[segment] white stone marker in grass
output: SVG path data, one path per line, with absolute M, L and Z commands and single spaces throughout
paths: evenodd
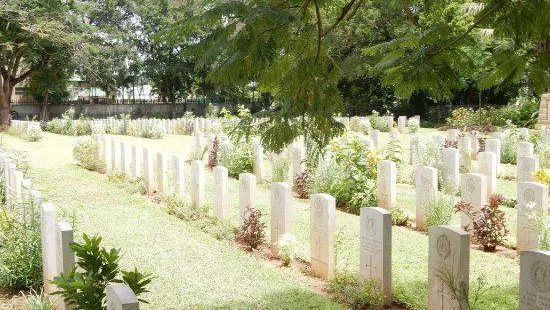
M 198 132 L 196 133 L 195 134 L 195 151 L 201 155 L 204 150 L 203 134 L 202 132 Z
M 396 206 L 397 192 L 397 187 L 396 183 L 397 175 L 397 170 L 395 162 L 387 160 L 382 160 L 377 163 L 377 191 L 376 189 L 378 205 L 379 206 L 390 211 L 395 204 Z
M 458 227 L 454 226 L 431 226 L 429 231 L 428 272 L 428 309 L 468 309 L 467 301 L 467 297 L 456 298 L 448 284 L 452 284 L 455 287 L 466 287 L 466 297 L 469 283 L 470 238 L 470 234 Z
M 336 201 L 334 197 L 324 194 L 314 194 L 311 196 L 310 217 L 310 241 L 311 263 L 312 272 L 316 276 L 323 278 L 327 278 L 333 274 L 334 260 L 334 250 L 335 220 L 335 209 Z
M 518 251 L 530 250 L 538 248 L 538 234 L 535 228 L 535 224 L 533 219 L 530 219 L 532 212 L 537 211 L 541 214 L 547 214 L 548 198 L 548 193 L 549 189 L 547 185 L 536 182 L 522 182 L 517 184 L 517 205 L 516 209 L 517 213 L 517 227 L 516 246 Z M 534 203 L 534 209 L 527 209 L 526 206 L 530 203 Z
M 410 145 L 409 164 L 414 166 L 418 163 L 420 156 L 419 143 L 420 145 L 420 138 L 418 133 L 413 133 L 412 135 L 411 133 Z
M 164 193 L 167 187 L 168 183 L 167 172 L 168 168 L 167 161 L 167 156 L 164 152 L 158 151 L 156 154 L 156 186 L 159 193 Z
M 473 159 L 477 159 L 477 154 L 479 150 L 479 140 L 477 136 L 472 132 L 469 133 L 469 134 L 471 146 L 471 158 Z
M 254 145 L 254 152 L 253 169 L 253 173 L 256 177 L 258 182 L 262 182 L 264 173 L 264 157 L 263 148 L 259 142 L 255 142 Z
M 172 160 L 173 171 L 172 169 L 173 177 L 173 183 L 174 193 L 179 196 L 182 197 L 184 196 L 184 175 L 185 161 L 183 156 L 175 155 L 173 155 Z
M 239 176 L 239 196 L 240 216 L 239 218 L 241 226 L 244 222 L 244 220 L 247 215 L 246 212 L 247 208 L 256 208 L 256 178 L 253 174 L 249 173 L 240 173 Z
M 444 191 L 451 194 L 455 194 L 458 190 L 459 179 L 460 177 L 459 169 L 460 163 L 460 154 L 458 149 L 454 148 L 444 148 L 442 152 L 443 171 L 442 172 L 442 186 Z
M 15 170 L 14 177 L 14 181 L 13 185 L 14 191 L 15 203 L 21 203 L 23 198 L 22 186 L 23 178 L 23 172 L 19 170 Z
M 432 135 L 431 138 L 434 143 L 440 147 L 443 147 L 445 143 L 445 138 L 443 134 L 439 133 L 436 133 Z
M 121 171 L 127 178 L 130 174 L 130 155 L 127 143 L 121 140 L 120 145 L 120 161 Z
M 361 279 L 365 281 L 372 280 L 376 281 L 380 286 L 381 292 L 383 296 L 384 305 L 390 306 L 392 302 L 392 294 L 391 267 L 392 261 L 391 257 L 392 237 L 392 222 L 391 213 L 383 208 L 373 207 L 362 207 L 360 210 L 360 271 Z
M 387 121 L 388 131 L 389 132 L 391 133 L 393 130 L 394 121 L 393 116 L 387 116 L 386 121 Z
M 460 186 L 461 190 L 461 200 L 466 203 L 469 203 L 472 207 L 472 211 L 480 211 L 482 206 L 486 204 L 487 198 L 487 183 L 486 178 L 483 174 L 477 173 L 468 173 L 461 176 Z M 467 227 L 471 224 L 471 220 L 466 214 L 461 212 L 461 227 Z
M 501 144 L 500 140 L 496 139 L 486 139 L 485 142 L 486 143 L 485 150 L 487 152 L 491 152 L 495 154 L 496 170 L 497 175 L 499 175 L 501 170 Z
M 139 310 L 139 302 L 137 297 L 129 286 L 125 284 L 121 283 L 114 283 L 108 285 L 106 291 L 106 304 L 107 310 Z
M 205 179 L 204 162 L 199 160 L 193 160 L 191 166 L 191 192 L 192 202 L 193 206 L 198 207 L 202 207 L 205 202 Z
M 405 131 L 406 126 L 407 122 L 407 116 L 399 116 L 398 119 L 398 129 L 400 133 L 404 133 Z
M 153 163 L 153 152 L 152 150 L 148 148 L 144 148 L 143 151 L 143 167 L 144 181 L 147 194 L 150 195 L 154 192 L 154 179 L 153 168 L 154 170 Z
M 56 286 L 50 283 L 50 280 L 52 280 L 58 275 L 57 268 L 57 257 L 56 212 L 55 207 L 50 203 L 43 203 L 40 208 L 41 230 L 42 259 L 44 286 L 44 292 L 47 294 L 51 294 L 56 290 Z
M 516 161 L 519 162 L 519 159 L 522 157 L 532 157 L 534 154 L 534 146 L 532 143 L 523 141 L 518 143 L 518 147 L 516 157 Z
M 425 207 L 428 202 L 438 194 L 438 173 L 437 169 L 432 167 L 426 166 L 418 166 L 415 171 L 415 183 L 416 205 L 416 228 L 421 230 L 425 230 L 426 212 Z
M 550 251 L 538 250 L 534 250 L 532 251 L 521 251 L 520 256 L 519 305 L 519 310 L 545 310 L 550 309 Z
M 131 179 L 136 179 L 140 177 L 141 177 L 142 171 L 142 162 L 143 152 L 142 148 L 137 146 L 138 145 L 132 145 L 131 150 L 132 153 L 131 158 L 132 158 L 131 165 Z
M 529 134 L 529 129 L 527 128 L 525 128 L 521 127 L 523 128 L 518 128 L 518 130 L 520 134 L 520 138 L 525 139 L 529 139 L 530 135 Z
M 214 216 L 223 220 L 229 220 L 228 187 L 229 182 L 228 179 L 228 169 L 219 165 L 213 168 L 213 192 L 214 196 L 213 203 L 213 208 Z
M 104 137 L 103 142 L 103 159 L 105 163 L 105 167 L 107 172 L 112 170 L 113 169 L 112 164 L 112 158 L 111 139 L 108 137 Z
M 534 181 L 534 175 L 535 171 L 539 169 L 539 158 L 531 156 L 525 157 L 519 157 L 516 168 L 517 170 L 517 183 Z
M 471 139 L 468 137 L 459 137 L 458 140 L 458 145 L 460 156 L 460 167 L 464 169 L 465 168 L 469 167 L 470 160 L 472 151 L 471 148 Z
M 68 222 L 58 222 L 56 225 L 56 236 L 57 250 L 56 248 L 57 264 L 56 270 L 57 272 L 57 276 L 61 274 L 67 275 L 72 268 L 74 267 L 75 263 L 75 257 L 70 247 L 73 241 L 73 230 L 71 226 Z M 72 309 L 72 306 L 64 303 L 60 297 L 58 304 L 60 310 L 68 309 Z
M 494 153 L 490 152 L 478 152 L 478 172 L 486 176 L 487 188 L 486 194 L 488 198 L 496 192 L 497 182 L 496 161 L 496 157 Z
M 299 146 L 295 146 L 290 149 L 291 160 L 292 166 L 292 180 L 293 180 L 304 172 L 306 168 L 305 165 L 305 151 L 303 147 Z
M 119 167 L 117 166 L 117 162 L 120 155 L 119 153 L 120 153 L 119 141 L 115 140 L 112 140 L 111 143 L 111 163 L 112 171 L 114 172 L 119 171 Z
M 376 129 L 372 129 L 370 130 L 369 131 L 369 136 L 373 143 L 374 148 L 379 148 L 380 146 L 380 131 Z
M 447 131 L 447 140 L 451 141 L 452 142 L 457 142 L 458 140 L 459 133 L 458 129 L 450 129 L 448 130 Z
M 271 204 L 271 246 L 273 255 L 277 255 L 278 251 L 278 241 L 283 234 L 291 232 L 291 205 L 292 193 L 291 186 L 284 182 L 275 182 L 271 184 L 270 202 Z

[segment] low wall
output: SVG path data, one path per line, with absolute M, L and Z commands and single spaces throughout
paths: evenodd
M 63 113 L 71 108 L 74 108 L 76 117 L 82 114 L 87 117 L 94 118 L 103 118 L 125 114 L 130 114 L 132 118 L 149 117 L 175 118 L 180 117 L 187 111 L 191 111 L 196 116 L 204 116 L 206 105 L 201 103 L 189 102 L 185 105 L 180 103 L 176 104 L 55 104 L 49 106 L 49 118 L 60 117 Z M 31 119 L 40 115 L 40 106 L 35 104 L 18 104 L 10 107 L 12 114 L 16 113 L 15 119 L 23 120 L 27 118 Z M 233 104 L 222 104 L 217 105 L 220 109 L 224 107 L 231 111 L 235 109 Z

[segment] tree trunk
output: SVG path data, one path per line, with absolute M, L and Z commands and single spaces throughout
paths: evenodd
M 40 105 L 40 120 L 43 122 L 47 122 L 49 117 L 49 106 L 48 102 L 49 98 L 49 94 L 47 93 L 46 93 Z
M 0 125 L 1 129 L 6 129 L 4 128 L 9 127 L 11 121 L 11 117 L 9 109 L 9 104 L 11 92 L 9 88 L 9 84 L 4 84 L 7 82 L 0 77 Z

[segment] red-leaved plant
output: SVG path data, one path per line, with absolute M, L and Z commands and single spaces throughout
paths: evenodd
M 299 198 L 300 198 L 304 199 L 309 197 L 309 191 L 310 175 L 308 170 L 306 169 L 301 173 L 296 175 L 293 182 L 294 188 Z
M 219 142 L 218 137 L 215 137 L 212 144 L 212 147 L 209 154 L 208 163 L 209 167 L 212 168 L 216 166 L 217 164 L 217 156 L 219 148 Z
M 482 207 L 480 211 L 473 211 L 471 205 L 460 200 L 455 206 L 455 212 L 462 212 L 469 216 L 472 221 L 472 224 L 465 228 L 468 230 L 472 229 L 473 235 L 476 241 L 483 246 L 484 251 L 490 252 L 495 250 L 498 245 L 502 245 L 509 232 L 505 225 L 505 216 L 504 212 L 498 209 L 499 205 L 504 201 L 504 197 L 500 195 L 496 194 L 489 197 L 488 204 Z
M 454 148 L 458 149 L 458 141 L 445 140 L 445 142 L 444 147 L 447 148 Z
M 265 241 L 265 224 L 259 220 L 262 215 L 261 211 L 255 208 L 248 206 L 245 211 L 244 218 L 245 216 L 244 222 L 237 236 L 237 241 L 241 243 L 246 249 L 250 251 L 259 248 Z

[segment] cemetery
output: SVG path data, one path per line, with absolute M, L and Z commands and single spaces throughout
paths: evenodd
M 264 152 L 257 137 L 237 141 L 221 129 L 236 125 L 235 119 L 199 118 L 131 120 L 127 122 L 146 122 L 158 127 L 163 138 L 151 139 L 123 134 L 126 121 L 114 118 L 93 120 L 90 135 L 63 135 L 42 131 L 39 122 L 12 120 L 12 129 L 2 135 L 3 182 L 7 210 L 18 210 L 15 203 L 30 200 L 39 213 L 45 294 L 56 291 L 54 278 L 69 271 L 77 261 L 70 242 L 86 240 L 87 236 L 100 235 L 108 247 L 120 248 L 124 252 L 120 262 L 128 271 L 135 267 L 148 283 L 143 299 L 149 303 L 141 303 L 127 284 L 111 284 L 105 291 L 108 309 L 120 309 L 109 300 L 143 308 L 245 307 L 288 308 L 317 307 L 324 308 L 357 307 L 356 303 L 412 309 L 544 309 L 548 307 L 546 271 L 549 265 L 548 184 L 540 176 L 549 163 L 544 160 L 547 129 L 531 130 L 517 142 L 517 165 L 496 161 L 496 150 L 508 149 L 506 135 L 522 134 L 523 129 L 504 129 L 499 140 L 494 133 L 475 135 L 476 143 L 468 136 L 474 133 L 453 129 L 445 131 L 395 125 L 389 117 L 387 133 L 369 128 L 369 118 L 335 118 L 345 129 L 337 144 L 329 144 L 315 167 L 308 163 L 304 139 L 299 139 L 279 153 Z M 312 179 L 324 174 L 336 177 L 325 169 L 342 169 L 337 160 L 342 149 L 357 147 L 359 143 L 362 160 L 378 160 L 366 164 L 373 178 L 370 196 L 362 198 L 360 210 L 340 200 L 345 198 L 325 184 L 325 192 L 313 192 L 326 181 Z M 223 167 L 220 162 L 239 145 L 248 148 L 251 165 Z M 371 293 L 356 301 L 342 295 L 345 285 L 364 287 Z M 308 174 L 306 194 L 298 194 L 303 174 Z M 191 133 L 175 130 L 181 127 L 191 127 Z M 40 139 L 27 139 L 35 132 L 39 132 Z M 495 223 L 482 223 L 488 216 Z
M 550 310 L 550 35 L 550 1 L 380 1 L 114 0 L 4 0 L 0 2 L 0 310 L 275 309 L 500 310 Z

